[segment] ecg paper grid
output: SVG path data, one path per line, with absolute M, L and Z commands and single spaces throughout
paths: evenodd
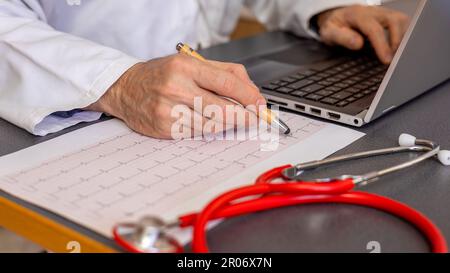
M 135 221 L 145 215 L 159 215 L 163 218 L 165 212 L 174 209 L 175 205 L 182 206 L 184 201 L 188 201 L 218 184 L 231 178 L 245 169 L 267 159 L 274 154 L 313 135 L 324 128 L 327 124 L 291 114 L 282 113 L 281 115 L 291 127 L 293 133 L 291 137 L 281 137 L 278 149 L 274 152 L 261 151 L 261 142 L 253 140 L 239 141 L 221 141 L 191 140 L 167 141 L 148 138 L 128 130 L 124 133 L 71 153 L 42 163 L 37 166 L 4 176 L 0 180 L 0 188 L 19 197 L 25 196 L 26 200 L 78 222 L 110 238 L 112 227 L 119 222 Z

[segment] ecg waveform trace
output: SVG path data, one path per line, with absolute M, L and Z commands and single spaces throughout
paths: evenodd
M 282 114 L 292 129 L 292 136 L 279 138 L 279 147 L 277 151 L 261 151 L 261 141 L 253 140 L 237 141 L 223 140 L 219 141 L 197 140 L 175 140 L 169 141 L 152 139 L 130 131 L 79 150 L 47 161 L 37 166 L 0 178 L 0 188 L 15 193 L 23 193 L 31 197 L 33 201 L 64 215 L 71 215 L 84 224 L 108 236 L 112 226 L 119 221 L 134 220 L 147 214 L 162 214 L 181 202 L 195 197 L 198 192 L 202 192 L 248 168 L 266 159 L 272 155 L 312 135 L 322 129 L 326 124 L 298 116 Z

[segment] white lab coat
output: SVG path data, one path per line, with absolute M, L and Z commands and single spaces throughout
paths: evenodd
M 83 121 L 97 120 L 101 114 L 87 111 L 77 113 L 68 117 L 62 117 L 53 113 L 83 108 L 97 101 L 124 72 L 138 62 L 175 53 L 174 45 L 180 41 L 205 47 L 227 41 L 229 35 L 235 27 L 241 9 L 244 4 L 251 9 L 260 21 L 264 23 L 271 29 L 279 28 L 293 31 L 300 35 L 314 35 L 308 28 L 310 18 L 321 11 L 339 6 L 358 3 L 365 4 L 364 0 L 157 0 L 0 0 L 0 117 L 36 135 L 44 135 L 55 132 Z

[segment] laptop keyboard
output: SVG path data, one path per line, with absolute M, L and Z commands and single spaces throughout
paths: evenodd
M 297 72 L 289 76 L 273 81 L 269 84 L 262 86 L 263 89 L 304 99 L 338 107 L 345 107 L 356 102 L 365 97 L 377 92 L 386 72 L 388 67 L 384 65 L 374 58 L 366 57 L 355 57 L 338 63 L 324 69 L 319 70 L 315 69 L 308 69 Z

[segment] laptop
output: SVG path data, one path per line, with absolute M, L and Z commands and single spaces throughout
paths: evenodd
M 342 49 L 330 48 L 310 40 L 301 40 L 284 48 L 252 57 L 244 61 L 251 77 L 261 88 L 263 94 L 270 104 L 294 111 L 353 126 L 360 127 L 390 112 L 398 107 L 415 98 L 450 78 L 450 36 L 447 31 L 450 24 L 450 0 L 421 0 L 407 32 L 390 66 L 386 66 L 380 63 L 370 47 L 358 52 L 349 51 Z M 298 53 L 300 48 L 304 51 L 305 47 L 311 49 L 307 57 Z

